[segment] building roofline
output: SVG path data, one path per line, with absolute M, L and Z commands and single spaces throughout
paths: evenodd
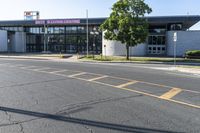
M 143 17 L 146 18 L 150 25 L 164 25 L 174 23 L 182 23 L 185 30 L 189 28 L 200 21 L 200 15 L 176 15 L 178 16 L 172 15 L 174 16 L 147 16 Z M 2 20 L 4 21 L 0 21 L 0 26 L 21 26 L 28 26 L 32 25 L 34 26 L 36 20 Z M 58 20 L 79 20 L 82 22 L 79 24 L 85 24 L 87 18 L 60 18 L 58 19 L 39 19 L 38 21 Z M 99 17 L 95 18 L 88 18 L 90 24 L 100 24 L 108 18 L 106 17 Z M 71 25 L 73 24 L 68 24 Z

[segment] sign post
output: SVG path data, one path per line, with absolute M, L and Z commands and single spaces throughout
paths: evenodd
M 174 46 L 174 67 L 176 67 L 176 49 L 177 45 L 176 47 L 177 43 L 177 32 L 174 32 L 173 36 Z
M 104 44 L 104 48 L 105 58 L 106 60 L 106 44 Z

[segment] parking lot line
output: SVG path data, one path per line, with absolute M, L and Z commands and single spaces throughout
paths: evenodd
M 76 72 L 76 74 L 70 75 L 69 76 L 62 74 L 49 72 L 45 72 L 51 74 L 58 75 L 71 78 L 77 79 L 85 81 L 87 81 L 95 83 L 112 87 L 117 88 L 119 89 L 128 91 L 133 92 L 147 96 L 148 96 L 171 102 L 172 102 L 183 105 L 191 107 L 200 109 L 200 106 L 184 102 L 171 99 L 173 97 L 180 93 L 180 92 L 185 91 L 196 93 L 200 93 L 197 91 L 198 92 L 194 92 L 190 90 L 186 90 L 168 86 L 157 84 L 152 83 L 148 82 L 134 80 L 123 78 L 111 76 L 98 74 L 85 72 L 81 71 L 77 71 L 65 70 L 67 71 Z M 146 84 L 159 86 L 161 87 L 172 88 L 171 90 L 161 96 L 159 96 L 152 94 L 141 91 L 138 91 L 133 88 L 132 89 L 126 88 L 126 86 L 131 85 L 137 83 L 137 82 L 146 83 Z M 116 86 L 111 84 L 100 82 L 95 80 L 106 78 L 107 77 L 114 77 L 112 78 L 127 80 L 127 83 Z M 91 79 L 85 79 L 77 77 L 75 76 L 83 75 L 85 74 L 92 74 L 99 75 L 99 77 Z M 41 68 L 39 69 L 33 69 L 34 71 L 43 72 L 40 70 L 50 69 L 52 68 Z M 60 71 L 62 71 L 61 69 Z M 132 83 L 133 82 L 135 83 Z
M 86 74 L 86 72 L 82 72 L 75 74 L 67 76 L 69 77 L 73 77 L 81 75 Z
M 38 66 L 21 66 L 23 67 L 20 66 L 21 69 L 29 69 L 37 67 Z
M 127 83 L 116 86 L 117 88 L 121 88 L 134 84 L 138 82 L 139 81 L 129 81 L 131 82 L 127 82 Z
M 89 79 L 88 81 L 93 81 L 102 79 L 107 77 L 109 76 L 103 75 L 105 76 L 96 77 L 98 78 Z
M 176 88 L 174 88 L 172 89 L 166 93 L 159 97 L 162 99 L 171 99 L 172 98 L 181 92 L 182 92 L 182 89 Z
M 37 69 L 32 69 L 33 71 L 37 71 L 41 72 L 43 70 L 50 69 L 52 68 L 46 67 L 42 67 Z
M 48 72 L 53 74 L 56 73 L 54 74 L 59 73 L 69 71 L 70 70 L 60 70 L 56 71 Z

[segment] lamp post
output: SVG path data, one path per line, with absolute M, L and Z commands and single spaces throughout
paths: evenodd
M 90 32 L 90 34 L 94 36 L 93 39 L 93 46 L 92 44 L 93 50 L 93 60 L 94 58 L 94 53 L 95 41 L 96 36 L 100 34 L 99 33 L 95 27 L 93 30 L 93 31 Z

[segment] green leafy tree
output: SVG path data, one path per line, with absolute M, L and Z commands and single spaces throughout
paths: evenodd
M 101 29 L 105 32 L 104 38 L 108 40 L 114 40 L 119 41 L 124 44 L 126 45 L 126 50 L 127 52 L 126 57 L 128 61 L 129 59 L 129 50 L 130 46 L 135 46 L 138 44 L 145 42 L 148 35 L 148 24 L 145 18 L 144 17 L 145 14 L 148 14 L 152 12 L 152 9 L 143 1 L 145 0 L 119 0 L 113 5 L 112 9 L 112 13 L 111 13 L 109 18 L 101 25 Z

